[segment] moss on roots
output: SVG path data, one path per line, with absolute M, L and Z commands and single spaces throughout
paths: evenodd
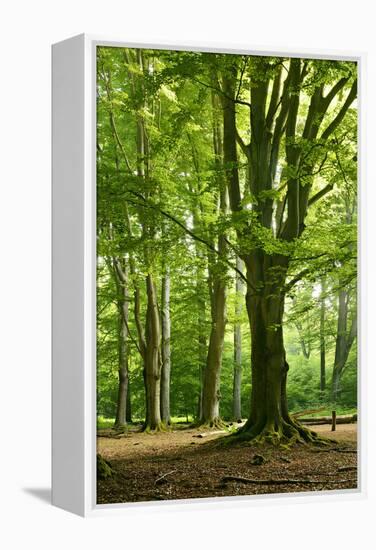
M 150 426 L 151 425 L 146 425 L 144 426 L 142 432 L 148 434 L 152 434 L 169 431 L 171 428 L 163 422 L 158 422 L 157 424 Z
M 223 429 L 227 428 L 226 424 L 225 423 L 220 417 L 215 417 L 217 418 L 208 421 L 200 420 L 195 424 L 195 428 L 196 427 L 201 430 L 213 429 Z
M 97 478 L 102 480 L 111 477 L 114 473 L 110 462 L 105 459 L 99 454 L 97 454 Z
M 128 427 L 127 424 L 120 423 L 118 424 L 114 424 L 113 428 L 112 429 L 117 433 L 125 433 L 128 431 Z
M 328 445 L 337 441 L 328 439 L 318 435 L 317 433 L 305 427 L 293 419 L 289 418 L 288 420 L 281 420 L 277 426 L 271 423 L 267 423 L 263 425 L 257 424 L 252 426 L 247 423 L 240 429 L 228 436 L 224 436 L 219 442 L 220 445 L 236 445 L 240 443 L 248 443 L 252 445 L 266 445 L 281 446 L 285 448 L 289 448 L 295 444 L 314 445 Z

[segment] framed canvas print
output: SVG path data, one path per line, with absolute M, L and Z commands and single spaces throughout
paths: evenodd
M 364 417 L 363 374 L 360 362 L 360 168 L 362 161 L 360 110 L 362 55 L 326 52 L 260 51 L 223 46 L 129 44 L 82 35 L 53 45 L 53 504 L 83 515 L 139 503 L 214 504 L 237 497 L 253 503 L 261 497 L 328 498 L 362 494 L 364 487 L 363 421 Z

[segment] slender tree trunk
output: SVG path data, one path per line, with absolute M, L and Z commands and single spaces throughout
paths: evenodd
M 202 416 L 203 388 L 204 386 L 204 377 L 206 362 L 207 348 L 206 325 L 206 300 L 205 302 L 206 285 L 203 280 L 203 274 L 201 268 L 197 274 L 197 278 L 196 291 L 198 299 L 198 360 L 199 382 L 199 391 L 197 413 L 197 419 L 200 420 Z
M 147 295 L 146 330 L 145 371 L 145 380 L 147 404 L 147 410 L 145 426 L 145 430 L 159 430 L 161 426 L 160 401 L 161 369 L 161 334 L 160 317 L 157 299 L 156 285 L 150 272 L 146 277 Z
M 126 420 L 127 424 L 132 423 L 132 406 L 131 395 L 129 379 L 128 380 L 128 387 L 126 405 Z
M 171 330 L 170 319 L 170 279 L 169 270 L 167 269 L 162 281 L 162 305 L 161 309 L 162 317 L 162 361 L 161 384 L 161 420 L 166 424 L 170 424 L 170 380 L 171 364 L 170 341 Z
M 211 328 L 207 358 L 203 381 L 202 407 L 200 423 L 212 426 L 221 424 L 219 409 L 220 395 L 220 378 L 226 322 L 226 281 L 227 267 L 222 259 L 227 255 L 227 247 L 225 235 L 221 233 L 218 239 L 218 246 L 219 258 L 209 260 L 209 277 L 211 308 Z M 220 107 L 218 95 L 212 93 L 213 121 L 213 145 L 217 175 L 217 180 L 219 195 L 219 211 L 223 214 L 227 214 L 228 202 L 228 197 L 226 183 L 223 177 L 223 145 L 222 126 L 220 120 Z
M 126 414 L 126 405 L 129 391 L 128 342 L 129 297 L 128 288 L 128 269 L 125 261 L 120 267 L 122 277 L 120 278 L 118 270 L 113 265 L 113 271 L 118 295 L 117 299 L 118 321 L 118 380 L 119 378 L 116 412 L 116 416 L 114 425 L 117 429 L 126 426 L 127 421 Z
M 326 285 L 325 284 L 325 278 L 323 277 L 321 281 L 321 293 L 320 316 L 320 390 L 323 396 L 326 386 L 326 358 L 325 335 L 325 317 L 326 313 L 325 300 Z
M 232 412 L 233 420 L 240 421 L 242 417 L 241 410 L 241 389 L 242 367 L 242 350 L 241 327 L 240 317 L 242 312 L 243 292 L 243 283 L 238 273 L 236 275 L 236 294 L 235 317 L 236 318 L 234 326 L 234 361 L 233 384 L 233 410 Z M 242 263 L 241 259 L 237 257 L 236 264 L 238 270 L 242 272 Z
M 309 359 L 311 351 L 309 341 L 308 344 L 307 344 L 303 334 L 303 327 L 302 325 L 298 320 L 295 324 L 298 331 L 299 335 L 300 342 L 303 355 L 306 359 Z
M 357 319 L 355 314 L 353 317 L 350 329 L 348 331 L 349 298 L 350 298 L 349 293 L 346 289 L 340 289 L 338 297 L 338 311 L 337 330 L 335 356 L 332 377 L 332 385 L 331 389 L 332 395 L 332 399 L 335 403 L 339 396 L 341 378 L 345 368 L 352 345 L 356 337 L 357 331 Z
M 219 280 L 214 283 L 213 296 L 212 319 L 212 326 L 210 334 L 209 345 L 206 366 L 204 376 L 201 424 L 207 424 L 212 426 L 221 424 L 219 412 L 220 388 L 220 375 L 222 363 L 222 357 L 226 320 L 226 286 L 224 281 Z
M 196 244 L 197 271 L 196 278 L 197 312 L 198 345 L 198 364 L 199 386 L 199 390 L 197 412 L 197 419 L 200 420 L 202 416 L 202 405 L 203 395 L 204 377 L 206 362 L 207 351 L 206 304 L 207 286 L 205 278 L 206 255 L 202 253 L 201 248 Z M 194 227 L 197 228 L 199 224 L 198 219 L 198 214 L 194 213 Z

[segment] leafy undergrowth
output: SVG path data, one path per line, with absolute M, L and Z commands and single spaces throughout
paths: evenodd
M 149 435 L 131 431 L 121 436 L 112 437 L 109 431 L 104 431 L 98 439 L 98 452 L 111 464 L 114 474 L 105 480 L 97 480 L 97 500 L 98 504 L 111 503 L 183 499 L 203 497 L 248 495 L 350 489 L 357 488 L 356 424 L 338 426 L 338 430 L 333 434 L 328 426 L 320 426 L 315 429 L 325 437 L 334 437 L 338 444 L 320 449 L 314 447 L 297 445 L 289 449 L 279 447 L 243 445 L 225 448 L 216 445 L 215 441 L 224 434 L 213 431 L 204 432 L 189 428 Z

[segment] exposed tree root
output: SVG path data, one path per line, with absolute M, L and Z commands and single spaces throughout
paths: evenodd
M 332 447 L 334 448 L 324 449 L 320 449 L 312 450 L 312 452 L 317 452 L 315 453 L 322 452 L 333 452 L 346 453 L 357 454 L 358 452 L 357 450 L 347 449 L 343 449 Z M 338 443 L 337 441 L 329 440 L 331 442 Z
M 159 423 L 149 426 L 151 425 L 144 425 L 142 429 L 142 432 L 148 434 L 154 434 L 162 432 L 170 431 L 170 427 L 168 426 L 163 422 L 159 422 Z
M 357 466 L 343 466 L 345 467 L 340 467 L 338 468 L 338 472 L 356 471 L 357 471 Z
M 302 425 L 296 420 L 290 418 L 286 420 L 281 419 L 277 427 L 273 424 L 269 423 L 263 425 L 259 424 L 252 426 L 248 422 L 236 432 L 224 438 L 223 445 L 237 444 L 239 442 L 248 442 L 252 444 L 259 445 L 270 444 L 274 446 L 281 446 L 287 448 L 295 444 L 299 444 L 328 445 L 332 443 L 336 443 L 336 441 L 327 439 L 317 434 L 317 433 Z
M 166 481 L 166 477 L 176 472 L 178 470 L 174 469 L 176 470 L 172 470 L 164 474 L 155 480 L 155 484 L 157 485 L 165 482 Z
M 237 476 L 226 476 L 221 479 L 221 483 L 234 482 L 261 485 L 275 485 L 298 484 L 321 484 L 334 483 L 346 483 L 356 481 L 356 479 L 329 480 L 323 480 L 297 479 L 254 479 Z
M 195 425 L 195 427 L 201 430 L 206 430 L 215 428 L 219 429 L 223 429 L 227 428 L 227 426 L 225 422 L 219 417 L 209 421 L 198 421 Z
M 128 428 L 127 424 L 114 424 L 113 428 L 112 428 L 117 434 L 124 433 L 128 432 Z
M 214 431 L 205 432 L 199 431 L 201 432 L 192 436 L 198 438 L 203 438 L 211 435 L 215 435 L 223 433 L 223 434 L 228 433 L 227 430 L 217 430 L 217 429 Z

